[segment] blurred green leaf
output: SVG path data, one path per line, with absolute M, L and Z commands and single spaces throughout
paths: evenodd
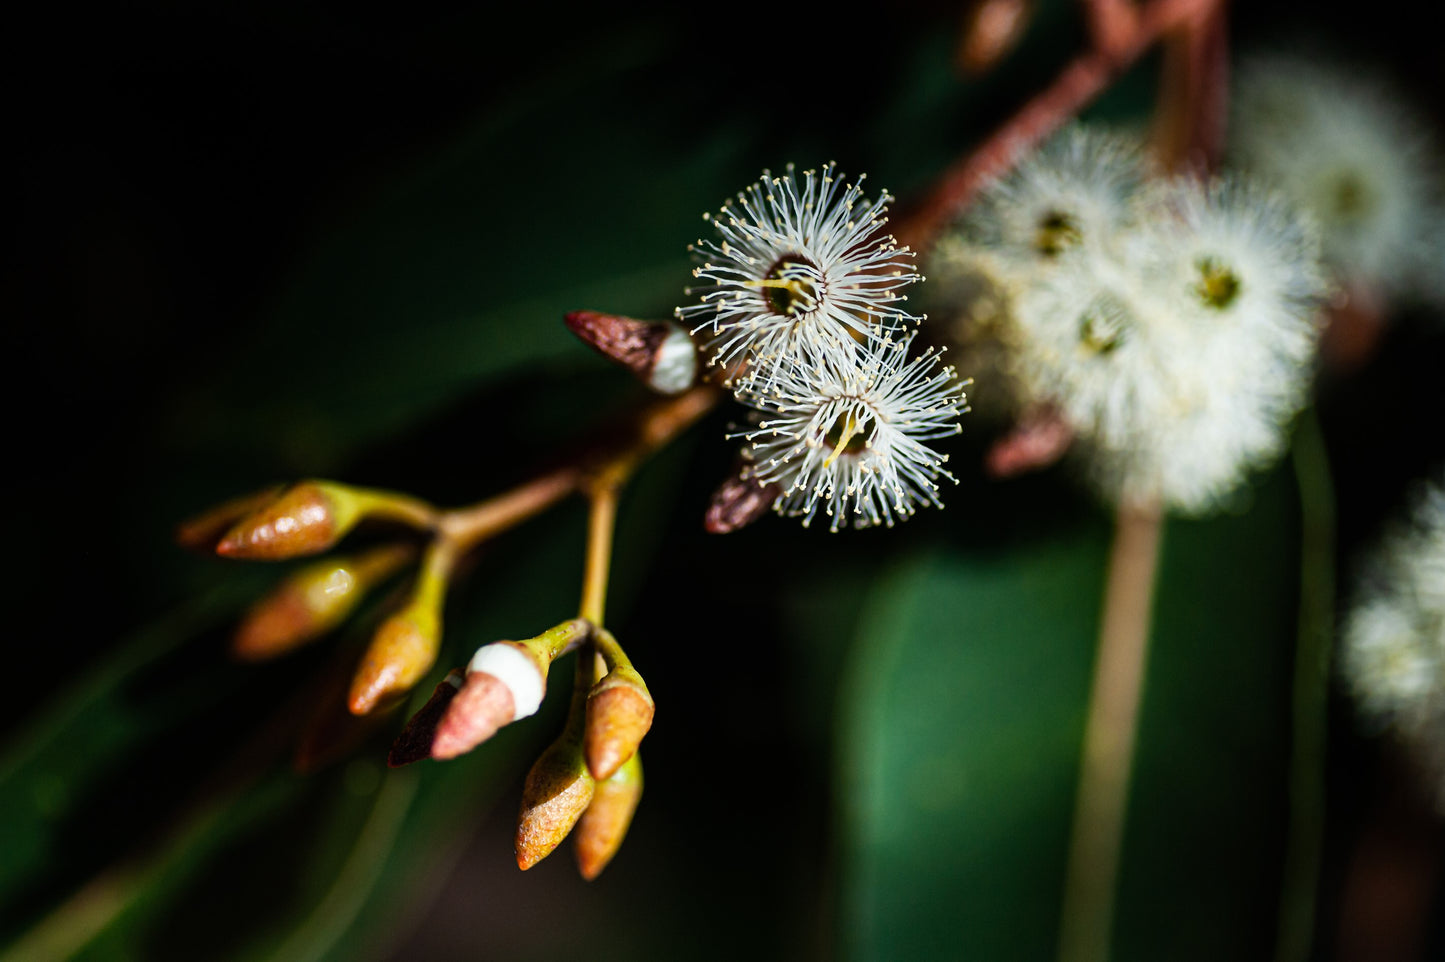
M 951 546 L 903 561 L 871 592 L 841 695 L 839 790 L 843 799 L 843 937 L 849 956 L 861 958 L 1051 959 L 1055 954 L 1064 865 L 1110 530 L 1098 516 L 999 552 Z M 1287 718 L 1296 595 L 1296 505 L 1287 475 L 1275 474 L 1257 488 L 1246 512 L 1207 520 L 1167 524 L 1123 862 L 1114 956 L 1120 960 L 1255 958 L 1267 956 L 1273 939 L 1286 801 Z

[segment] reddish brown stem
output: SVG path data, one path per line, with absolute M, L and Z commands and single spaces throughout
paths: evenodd
M 1094 49 L 1115 55 L 1125 51 L 1138 29 L 1139 11 L 1133 0 L 1081 0 Z
M 1051 85 L 1035 96 L 973 151 L 944 172 L 933 189 L 909 216 L 897 223 L 896 235 L 900 242 L 916 250 L 926 250 L 941 231 L 968 204 L 983 185 L 1009 168 L 1023 152 L 1039 143 L 1076 114 L 1108 86 L 1111 81 L 1163 35 L 1187 21 L 1214 9 L 1220 0 L 1155 0 L 1138 12 L 1136 29 L 1116 50 L 1093 49 L 1068 64 Z
M 1227 115 L 1228 67 L 1225 3 L 1222 1 L 1184 21 L 1164 40 L 1165 60 L 1162 76 L 1156 143 L 1158 156 L 1165 169 L 1205 176 L 1218 168 L 1222 154 Z
M 713 408 L 724 397 L 720 390 L 711 386 L 700 386 L 676 397 L 655 402 L 639 411 L 609 445 L 591 450 L 572 463 L 539 476 L 503 494 L 468 507 L 445 512 L 438 522 L 439 533 L 453 542 L 458 553 L 545 510 L 575 491 L 593 488 L 604 479 L 609 483 L 620 483 L 642 459 L 662 447 Z

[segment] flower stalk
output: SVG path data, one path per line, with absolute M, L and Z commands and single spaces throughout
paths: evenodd
M 1116 518 L 1116 529 L 1109 564 L 1099 642 L 1084 732 L 1082 761 L 1066 874 L 1059 953 L 1060 962 L 1104 962 L 1109 958 L 1115 899 L 1141 698 L 1146 670 L 1153 595 L 1162 530 L 1162 514 L 1158 505 L 1121 505 Z

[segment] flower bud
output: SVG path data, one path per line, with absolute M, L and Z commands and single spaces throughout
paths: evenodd
M 374 636 L 353 677 L 348 704 L 353 714 L 367 714 L 383 701 L 398 697 L 413 688 L 433 666 L 440 647 L 442 610 L 446 588 L 455 559 L 454 548 L 450 542 L 439 539 L 429 547 L 407 606 L 384 622 Z
M 440 645 L 440 611 L 414 603 L 385 621 L 375 634 L 353 678 L 348 701 L 349 708 L 356 715 L 368 714 L 381 703 L 403 694 L 415 686 L 433 665 Z
M 360 499 L 344 486 L 318 481 L 308 481 L 297 484 L 266 506 L 244 518 L 227 532 L 216 547 L 217 553 L 226 557 L 247 560 L 281 560 L 320 552 L 330 548 L 353 527 L 362 515 Z
M 437 686 L 428 702 L 412 716 L 396 739 L 388 755 L 388 767 L 398 768 L 431 756 L 438 727 L 448 708 L 462 687 L 465 676 L 462 669 L 453 668 Z
M 764 516 L 782 493 L 782 487 L 776 483 L 764 484 L 754 477 L 746 476 L 741 470 L 721 485 L 714 493 L 707 509 L 704 520 L 704 530 L 714 534 L 727 534 L 751 524 Z
M 503 641 L 484 646 L 476 652 L 469 666 L 465 682 L 439 724 L 431 750 L 432 757 L 442 760 L 454 758 L 471 750 L 494 735 L 500 727 L 535 713 L 545 694 L 546 666 L 538 661 L 524 645 Z
M 534 714 L 543 700 L 549 666 L 554 659 L 578 645 L 590 632 L 590 624 L 574 618 L 524 642 L 502 641 L 479 647 L 469 664 L 465 683 L 439 725 L 432 749 L 433 758 L 445 760 L 466 753 L 491 737 L 500 727 Z
M 280 486 L 273 486 L 263 490 L 231 499 L 188 519 L 176 527 L 175 536 L 177 543 L 187 549 L 207 552 L 215 550 L 218 541 L 236 522 L 271 503 L 284 489 Z
M 650 322 L 593 311 L 575 311 L 566 315 L 567 326 L 581 340 L 611 360 L 625 367 L 654 391 L 668 395 L 679 394 L 698 382 L 698 349 L 686 329 L 672 322 Z
M 525 871 L 549 855 L 567 835 L 593 799 L 596 783 L 583 760 L 580 740 L 574 726 L 569 724 L 569 729 L 541 755 L 526 777 L 515 840 L 515 852 L 519 868 Z
M 379 548 L 352 558 L 332 558 L 306 567 L 284 580 L 280 586 L 253 606 L 238 628 L 232 644 L 232 653 L 243 660 L 261 660 L 281 654 L 325 634 L 340 623 L 353 611 L 369 589 L 393 573 L 413 557 L 414 551 L 408 546 L 394 545 Z
M 987 72 L 1014 49 L 1031 19 L 1033 4 L 1030 0 L 976 0 L 965 21 L 962 37 L 956 56 L 957 65 L 970 76 L 978 76 Z
M 629 665 L 617 665 L 589 692 L 586 711 L 585 754 L 589 770 L 596 779 L 610 778 L 636 751 L 638 746 L 651 727 L 655 709 L 654 703 L 641 676 Z
M 1009 434 L 995 442 L 985 457 L 985 469 L 991 477 L 1001 479 L 1048 468 L 1062 458 L 1074 441 L 1074 432 L 1060 411 L 1055 406 L 1047 405 L 1027 411 Z
M 576 826 L 574 837 L 574 850 L 580 873 L 587 880 L 593 880 L 602 872 L 621 846 L 641 798 L 643 787 L 643 773 L 639 753 L 635 753 L 610 778 L 597 782 L 592 800 Z

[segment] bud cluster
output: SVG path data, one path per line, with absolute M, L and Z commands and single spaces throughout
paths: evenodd
M 476 650 L 465 671 L 454 668 L 399 735 L 388 759 L 393 768 L 429 757 L 443 761 L 464 755 L 492 737 L 500 728 L 536 713 L 545 697 L 550 666 L 563 655 L 577 650 L 577 673 L 568 720 L 561 735 L 539 757 L 526 778 L 515 843 L 517 862 L 524 871 L 549 855 L 576 826 L 575 846 L 580 870 L 588 880 L 599 874 L 620 846 L 641 795 L 642 777 L 638 748 L 653 721 L 654 703 L 646 685 L 610 632 L 581 619 L 572 619 L 527 640 L 493 642 Z

